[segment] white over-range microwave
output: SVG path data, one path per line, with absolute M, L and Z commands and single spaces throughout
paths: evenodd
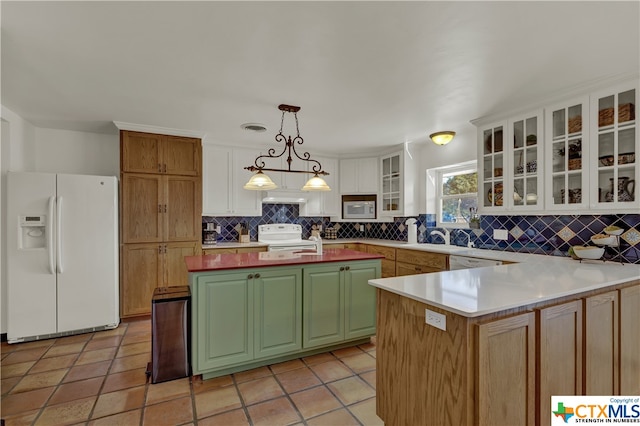
M 376 219 L 376 201 L 366 201 L 343 201 L 343 219 Z

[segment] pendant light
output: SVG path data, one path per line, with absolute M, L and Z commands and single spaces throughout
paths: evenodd
M 440 145 L 445 145 L 449 143 L 454 137 L 455 136 L 455 132 L 451 131 L 442 131 L 440 132 L 432 133 L 429 137 L 435 144 Z
M 249 181 L 245 184 L 243 188 L 249 190 L 269 190 L 276 189 L 277 185 L 265 174 L 260 170 L 256 174 L 251 177 Z
M 284 144 L 282 151 L 276 155 L 276 149 L 272 148 L 268 149 L 268 154 L 256 157 L 254 164 L 244 168 L 252 172 L 258 172 L 244 185 L 244 189 L 251 190 L 267 190 L 276 189 L 277 186 L 263 171 L 269 171 L 289 173 L 305 173 L 314 175 L 302 188 L 303 191 L 327 191 L 331 190 L 325 181 L 319 176 L 325 176 L 330 174 L 322 170 L 322 167 L 319 161 L 311 159 L 309 153 L 305 152 L 301 155 L 296 152 L 295 145 L 303 145 L 303 139 L 300 135 L 297 116 L 300 107 L 282 104 L 278 108 L 282 112 L 280 132 L 275 136 L 276 142 Z M 285 137 L 282 132 L 284 123 L 285 113 L 293 113 L 295 120 L 297 136 L 293 138 L 291 136 Z M 264 159 L 276 159 L 281 157 L 287 152 L 288 169 L 274 168 L 267 168 Z M 307 162 L 310 166 L 310 170 L 297 170 L 290 168 L 293 161 L 292 153 L 298 159 Z

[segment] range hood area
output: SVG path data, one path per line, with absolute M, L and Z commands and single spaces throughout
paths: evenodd
M 307 202 L 307 198 L 308 194 L 306 192 L 293 190 L 276 190 L 272 191 L 266 191 L 263 193 L 262 204 L 304 204 Z

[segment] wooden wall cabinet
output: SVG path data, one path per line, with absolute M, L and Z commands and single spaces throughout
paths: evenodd
M 173 243 L 157 243 L 123 244 L 121 252 L 121 281 L 122 285 L 121 302 L 121 312 L 123 317 L 149 314 L 151 309 L 151 300 L 155 288 L 166 286 L 188 286 L 188 274 L 184 260 L 184 256 L 198 255 L 200 251 L 200 242 L 175 242 Z
M 183 256 L 200 254 L 201 249 L 202 181 L 201 174 L 201 139 L 126 131 L 121 131 L 120 222 L 121 264 L 120 282 L 121 288 L 121 317 L 127 317 L 150 314 L 153 290 L 157 287 L 188 285 L 188 278 Z
M 201 176 L 201 139 L 194 138 L 127 131 L 121 131 L 121 172 L 182 175 Z

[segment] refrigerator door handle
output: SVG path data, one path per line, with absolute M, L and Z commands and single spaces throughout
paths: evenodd
M 48 203 L 48 220 L 46 232 L 47 236 L 47 247 L 49 258 L 49 269 L 51 274 L 55 275 L 54 249 L 53 240 L 54 242 L 53 226 L 53 222 L 55 203 L 55 196 L 50 196 Z
M 62 206 L 63 200 L 62 196 L 58 196 L 57 205 L 56 229 L 57 253 L 57 271 L 59 274 L 63 273 L 63 263 L 62 240 Z

